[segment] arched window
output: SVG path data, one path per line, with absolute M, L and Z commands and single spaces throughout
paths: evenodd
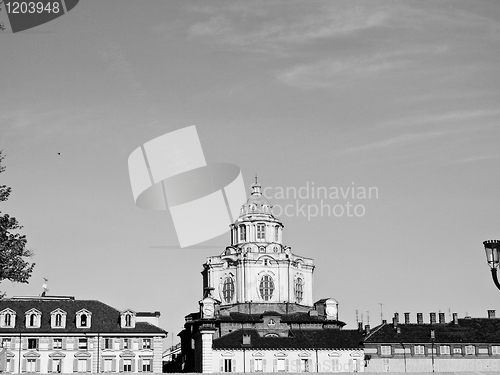
M 230 277 L 226 277 L 223 284 L 223 297 L 226 302 L 231 302 L 234 296 L 235 288 L 233 279 Z
M 279 231 L 278 226 L 275 226 L 275 242 L 278 242 Z
M 240 241 L 245 241 L 246 239 L 246 234 L 245 225 L 241 225 L 239 226 L 240 232 Z
M 264 275 L 261 279 L 259 286 L 259 290 L 261 295 L 261 298 L 265 301 L 269 301 L 272 297 L 274 290 L 274 283 L 272 277 L 269 275 Z
M 80 318 L 80 326 L 82 327 L 86 327 L 87 325 L 87 316 L 86 314 L 82 314 Z
M 57 313 L 59 314 L 56 314 L 55 319 L 55 326 L 57 327 L 61 327 L 62 325 L 62 318 L 61 314 Z
M 304 286 L 303 279 L 299 277 L 298 277 L 295 282 L 295 294 L 296 300 L 298 303 L 302 302 L 303 298 L 303 284 Z
M 36 325 L 36 314 L 32 313 L 30 316 L 30 326 L 33 327 Z
M 6 313 L 4 317 L 4 325 L 7 326 L 11 326 L 11 315 L 10 313 Z
M 127 327 L 131 327 L 131 316 L 132 315 L 128 314 L 126 315 L 125 316 L 125 326 Z

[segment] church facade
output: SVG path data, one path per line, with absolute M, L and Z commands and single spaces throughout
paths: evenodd
M 344 323 L 338 319 L 338 303 L 332 297 L 313 301 L 313 273 L 315 268 L 313 259 L 294 254 L 289 246 L 283 244 L 283 225 L 272 213 L 272 207 L 262 194 L 260 184 L 256 181 L 252 186 L 251 195 L 241 208 L 239 216 L 230 228 L 230 244 L 220 255 L 208 257 L 202 271 L 204 298 L 199 302 L 200 310 L 186 316 L 184 328 L 180 333 L 182 353 L 178 370 L 190 372 L 359 372 L 364 370 L 364 355 L 361 342 L 364 336 L 360 330 L 343 330 Z

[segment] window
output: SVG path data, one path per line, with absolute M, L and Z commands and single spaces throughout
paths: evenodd
M 263 372 L 263 360 L 260 358 L 254 360 L 254 371 L 257 372 Z
M 302 358 L 301 360 L 300 358 L 300 372 L 309 372 L 309 360 L 307 359 Z
M 2 348 L 10 349 L 11 347 L 11 339 L 9 338 L 2 338 Z
M 126 314 L 125 317 L 125 327 L 131 327 L 131 316 L 130 314 Z
M 38 348 L 38 339 L 30 338 L 28 340 L 28 349 L 35 350 L 39 349 Z
M 441 355 L 450 355 L 450 346 L 446 345 L 441 345 L 440 347 L 440 351 L 439 351 Z
M 224 359 L 224 372 L 232 372 L 232 360 L 230 359 Z
M 272 297 L 274 290 L 274 283 L 271 276 L 267 275 L 264 275 L 261 279 L 259 287 L 260 295 L 261 293 L 261 298 L 265 301 L 269 301 Z
M 278 242 L 279 231 L 278 226 L 275 226 L 275 242 Z
M 10 313 L 6 313 L 4 316 L 4 325 L 7 326 L 11 326 L 11 315 Z
M 276 364 L 276 368 L 278 372 L 284 372 L 285 370 L 285 359 L 283 358 L 278 358 Z
M 53 341 L 53 349 L 62 349 L 62 338 L 54 338 Z
M 473 345 L 466 345 L 465 348 L 465 354 L 468 355 L 475 355 L 475 346 Z
M 112 372 L 113 370 L 113 360 L 111 359 L 105 358 L 104 361 L 104 372 Z
M 491 348 L 491 354 L 494 355 L 500 355 L 500 346 L 498 345 L 493 345 Z
M 392 354 L 391 347 L 390 345 L 382 345 L 381 348 L 381 355 L 390 355 Z
M 26 372 L 36 372 L 36 359 L 29 358 L 31 359 L 27 359 L 26 368 Z
M 80 326 L 83 327 L 87 327 L 87 316 L 86 314 L 82 314 L 80 318 Z
M 12 359 L 7 358 L 6 363 L 5 373 L 6 372 L 14 372 L 14 367 L 13 369 L 14 363 L 14 362 L 10 360 Z
M 55 326 L 57 327 L 61 327 L 62 325 L 62 315 L 58 313 L 57 315 L 56 313 L 55 320 Z
M 129 339 L 123 339 L 123 349 L 129 349 Z
M 80 372 L 86 372 L 87 370 L 87 359 L 78 359 L 77 366 L 77 371 Z
M 265 259 L 263 263 L 265 267 L 266 266 L 269 266 L 270 262 L 269 259 Z
M 231 302 L 234 296 L 235 288 L 233 279 L 230 277 L 226 277 L 223 284 L 223 297 L 226 302 Z
M 246 229 L 244 225 L 240 225 L 239 227 L 240 233 L 240 241 L 245 241 L 246 239 Z
M 295 295 L 297 303 L 301 303 L 303 299 L 303 282 L 302 278 L 298 277 L 295 282 Z
M 104 349 L 112 349 L 113 339 L 109 338 L 105 338 L 104 341 Z
M 265 239 L 265 225 L 263 224 L 257 224 L 257 239 Z
M 36 325 L 36 313 L 35 315 L 34 313 L 30 315 L 30 318 L 29 323 L 30 327 L 35 327 Z
M 88 346 L 88 340 L 85 338 L 80 338 L 78 341 L 78 349 L 81 350 L 87 350 Z
M 459 347 L 454 347 L 453 349 L 453 353 L 456 354 L 460 354 L 462 353 L 462 349 Z
M 52 372 L 56 373 L 60 373 L 61 371 L 61 359 L 57 358 L 52 360 Z
M 142 347 L 144 349 L 151 349 L 151 339 L 143 339 L 142 344 L 143 342 Z
M 417 355 L 423 355 L 425 354 L 424 350 L 424 346 L 422 345 L 415 345 L 414 348 L 414 354 Z
M 130 359 L 124 359 L 123 362 L 123 372 L 132 372 L 132 360 Z
M 274 319 L 269 319 L 268 324 L 269 327 L 273 327 L 275 326 L 275 322 Z
M 142 371 L 145 372 L 150 372 L 152 371 L 151 364 L 151 359 L 143 359 L 142 364 Z

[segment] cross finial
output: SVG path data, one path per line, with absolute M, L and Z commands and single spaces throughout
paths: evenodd
M 258 184 L 258 176 L 256 173 L 255 178 L 255 184 Z

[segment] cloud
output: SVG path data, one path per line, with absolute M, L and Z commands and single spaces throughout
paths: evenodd
M 209 18 L 189 26 L 189 34 L 192 39 L 207 39 L 218 44 L 223 44 L 240 47 L 258 49 L 269 52 L 275 52 L 300 44 L 311 43 L 340 36 L 344 36 L 355 32 L 383 25 L 389 15 L 389 10 L 380 8 L 375 11 L 360 6 L 352 7 L 340 7 L 330 3 L 320 2 L 327 5 L 312 7 L 308 4 L 289 2 L 285 4 L 281 3 L 260 2 L 258 6 L 253 1 L 251 7 L 239 2 L 237 7 L 219 8 L 202 7 L 194 9 Z
M 458 123 L 467 122 L 469 123 L 473 120 L 485 119 L 490 117 L 499 116 L 500 114 L 500 110 L 481 109 L 483 110 L 469 110 L 448 112 L 444 113 L 426 114 L 415 116 L 411 116 L 388 121 L 380 126 L 382 128 L 395 128 L 434 125 L 445 125 L 449 124 L 454 125 Z
M 277 74 L 277 79 L 290 86 L 305 89 L 324 88 L 328 88 L 345 85 L 361 79 L 378 78 L 389 73 L 393 74 L 402 69 L 423 59 L 428 59 L 430 56 L 442 53 L 446 51 L 446 46 L 435 45 L 411 49 L 399 50 L 363 56 L 352 56 L 333 59 L 325 59 L 312 63 L 295 65 Z

